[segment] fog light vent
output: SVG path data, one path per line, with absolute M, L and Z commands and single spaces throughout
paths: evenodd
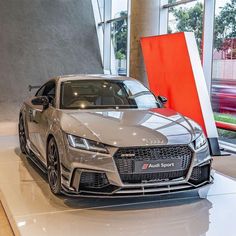
M 110 184 L 108 180 L 105 173 L 91 172 L 82 172 L 80 178 L 80 189 L 87 189 L 94 188 L 94 189 L 98 188 L 102 188 Z
M 193 184 L 196 185 L 197 185 L 209 180 L 210 178 L 210 165 L 203 165 L 205 166 L 198 167 L 194 167 L 189 181 Z

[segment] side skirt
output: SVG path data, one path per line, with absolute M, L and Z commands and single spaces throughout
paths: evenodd
M 45 174 L 47 174 L 47 168 L 45 164 L 35 155 L 31 149 L 29 149 L 29 154 L 27 154 L 27 156 L 40 170 Z

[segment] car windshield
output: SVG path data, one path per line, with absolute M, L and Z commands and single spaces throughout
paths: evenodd
M 133 80 L 72 80 L 68 81 L 62 82 L 61 87 L 61 109 L 91 109 L 112 108 L 116 109 L 123 108 L 141 108 L 145 109 L 154 108 L 158 108 L 162 107 L 161 102 L 145 87 L 137 81 Z

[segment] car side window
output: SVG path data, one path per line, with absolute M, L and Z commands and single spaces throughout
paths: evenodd
M 35 96 L 43 96 L 44 88 L 45 90 L 45 85 L 43 86 L 37 91 Z
M 49 101 L 53 107 L 55 104 L 55 96 L 56 86 L 54 81 L 49 81 L 49 82 L 44 85 L 44 86 L 40 88 L 36 94 L 36 96 L 47 96 L 49 100 Z
M 46 84 L 45 87 L 44 91 L 43 92 L 43 96 L 55 96 L 55 83 L 54 82 L 50 82 Z
M 47 96 L 49 100 L 49 101 L 53 107 L 55 104 L 55 94 L 56 88 L 55 90 L 56 85 L 55 87 L 55 82 L 53 81 L 48 83 L 47 83 L 43 92 L 43 96 Z

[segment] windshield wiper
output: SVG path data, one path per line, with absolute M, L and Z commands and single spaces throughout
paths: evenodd
M 128 108 L 126 109 L 131 108 L 138 108 L 138 106 L 134 105 L 95 105 L 97 106 L 92 106 L 76 107 L 66 107 L 63 109 L 79 109 L 83 110 L 88 109 L 115 109 Z
M 113 109 L 128 108 L 139 108 L 135 105 L 100 105 L 96 106 L 88 106 L 83 109 L 107 109 L 111 108 Z

